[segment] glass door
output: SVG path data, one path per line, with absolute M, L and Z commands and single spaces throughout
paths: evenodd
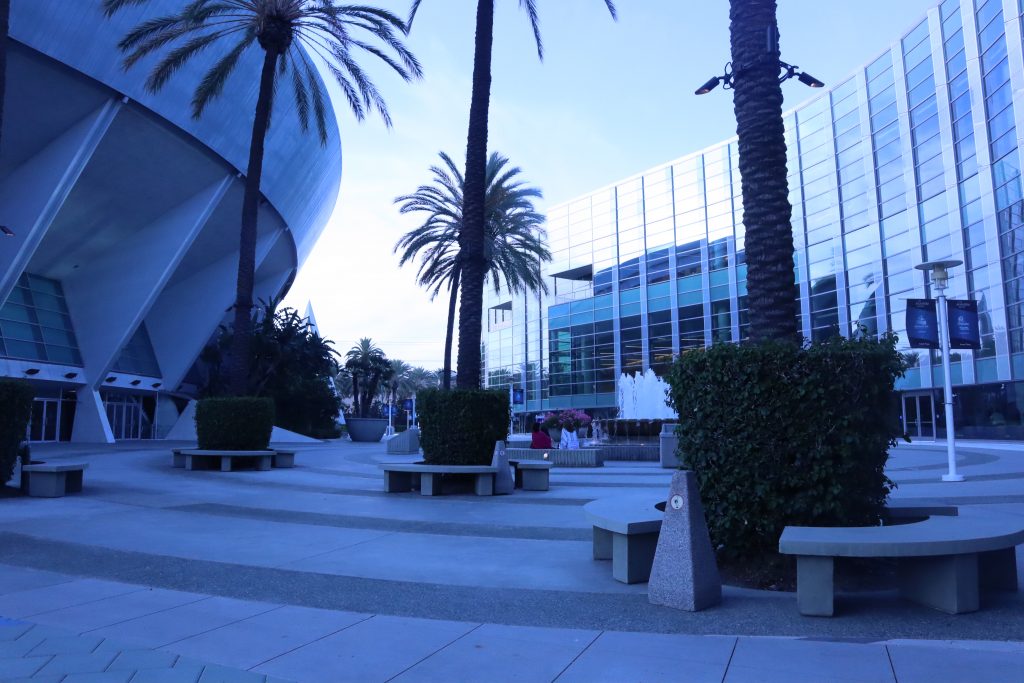
M 30 442 L 50 442 L 57 441 L 58 435 L 58 427 L 60 416 L 60 400 L 51 398 L 37 398 L 33 401 L 28 433 Z
M 931 392 L 918 394 L 904 394 L 902 399 L 903 407 L 903 419 L 904 431 L 910 438 L 935 439 L 935 411 L 933 394 Z

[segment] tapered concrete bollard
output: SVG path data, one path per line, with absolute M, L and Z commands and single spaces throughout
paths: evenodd
M 721 603 L 721 581 L 710 539 L 694 473 L 688 469 L 674 473 L 648 586 L 649 602 L 689 611 L 699 611 Z
M 498 468 L 494 480 L 494 495 L 511 494 L 514 490 L 514 481 L 505 448 L 505 443 L 501 441 L 497 441 L 495 447 L 491 465 Z

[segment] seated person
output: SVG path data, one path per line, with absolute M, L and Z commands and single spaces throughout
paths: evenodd
M 576 431 L 567 428 L 563 428 L 560 442 L 559 449 L 580 449 L 580 444 Z
M 550 437 L 547 433 L 540 429 L 540 423 L 535 422 L 533 426 L 532 434 L 531 449 L 552 449 L 552 441 Z

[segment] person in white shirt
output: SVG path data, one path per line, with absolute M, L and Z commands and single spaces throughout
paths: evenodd
M 563 428 L 559 445 L 559 449 L 579 449 L 580 447 L 579 440 L 576 431 L 567 428 Z

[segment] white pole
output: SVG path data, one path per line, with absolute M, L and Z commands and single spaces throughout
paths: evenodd
M 394 399 L 394 391 L 392 391 L 390 403 L 388 407 L 388 435 L 394 434 L 394 430 L 392 424 L 392 419 Z
M 418 419 L 416 411 L 416 395 L 414 394 L 412 398 L 412 421 L 414 425 L 418 427 Z
M 944 380 L 944 406 L 945 412 L 948 473 L 942 476 L 942 480 L 948 482 L 964 481 L 964 476 L 957 473 L 955 445 L 955 433 L 953 409 L 953 399 L 951 375 L 948 327 L 948 312 L 944 293 L 947 283 L 943 280 L 934 282 L 938 296 L 937 296 L 939 332 Z

